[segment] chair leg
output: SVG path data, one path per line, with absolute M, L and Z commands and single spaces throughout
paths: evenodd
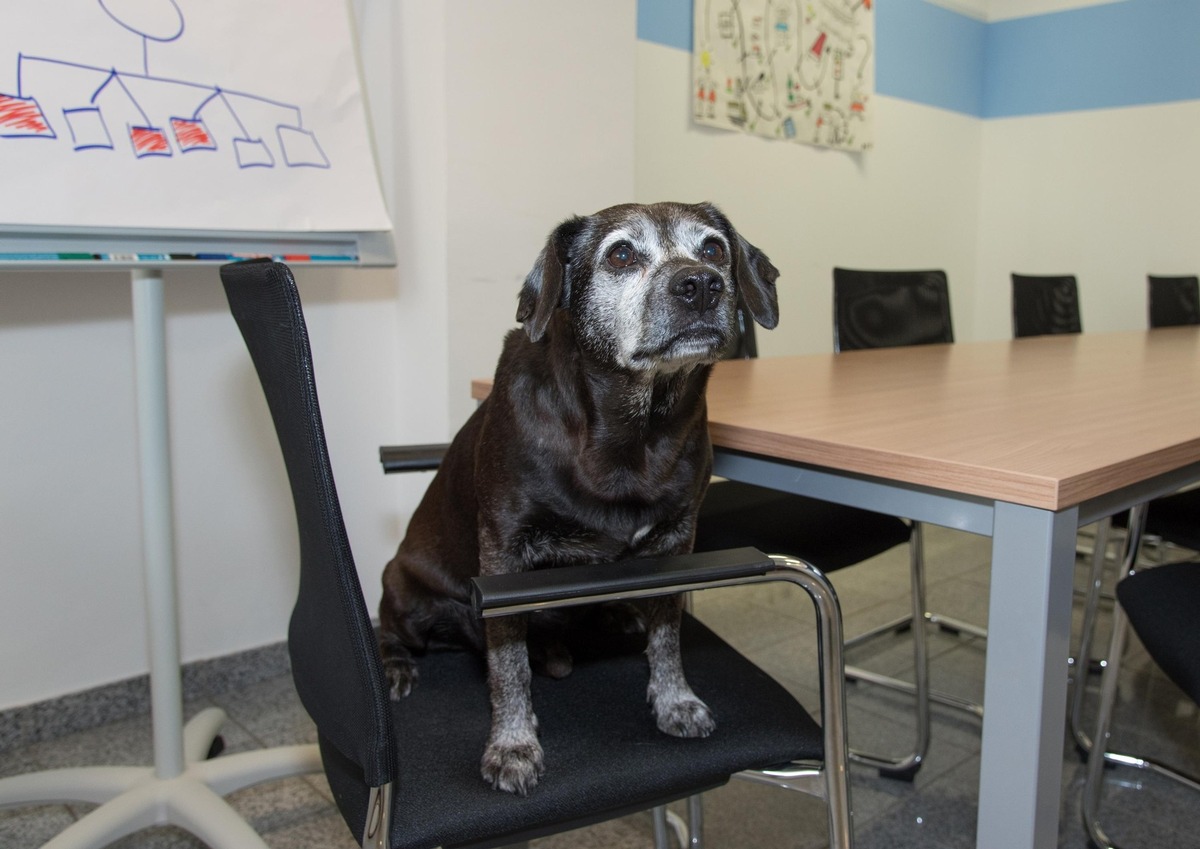
M 1083 789 L 1081 810 L 1084 826 L 1093 845 L 1102 849 L 1116 849 L 1099 824 L 1099 812 L 1103 787 L 1103 776 L 1111 730 L 1112 713 L 1115 703 L 1120 665 L 1127 633 L 1127 619 L 1122 606 L 1118 603 L 1113 607 L 1112 630 L 1105 667 L 1101 681 L 1101 691 L 1096 723 L 1087 764 L 1085 785 Z M 1145 520 L 1146 504 L 1139 504 L 1132 508 L 1129 519 L 1127 536 L 1120 578 L 1134 571 Z
M 1085 591 L 1084 617 L 1081 628 L 1080 645 L 1075 655 L 1071 670 L 1072 692 L 1070 723 L 1077 750 L 1085 759 L 1092 747 L 1092 741 L 1084 729 L 1082 720 L 1087 680 L 1090 670 L 1092 646 L 1098 612 L 1108 536 L 1111 525 L 1111 517 L 1098 523 L 1092 555 L 1088 582 Z M 1130 562 L 1127 550 L 1122 557 L 1124 563 Z
M 1116 696 L 1117 680 L 1128 625 L 1124 613 L 1119 604 L 1114 607 L 1108 662 L 1102 677 L 1100 702 L 1095 730 L 1092 740 L 1093 749 L 1087 763 L 1086 779 L 1083 791 L 1082 808 L 1083 823 L 1092 844 L 1101 849 L 1116 849 L 1099 822 L 1099 812 L 1103 787 L 1103 776 L 1106 759 L 1103 755 L 1096 757 L 1096 752 L 1105 753 L 1111 733 L 1111 719 Z
M 924 761 L 928 751 L 930 731 L 930 701 L 939 701 L 982 717 L 982 708 L 966 700 L 931 691 L 928 664 L 928 641 L 925 623 L 930 620 L 926 612 L 926 585 L 924 563 L 923 529 L 920 523 L 914 523 L 912 540 L 910 545 L 911 609 L 910 615 L 915 683 L 913 684 L 853 667 L 846 667 L 847 678 L 885 686 L 912 694 L 915 698 L 916 735 L 912 751 L 903 757 L 893 757 L 852 750 L 850 756 L 856 762 L 877 768 L 882 776 L 911 782 Z
M 689 845 L 690 849 L 703 849 L 703 817 L 702 796 L 697 795 L 688 798 L 687 803 L 688 823 Z

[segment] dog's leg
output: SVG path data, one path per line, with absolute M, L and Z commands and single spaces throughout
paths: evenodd
M 389 695 L 392 700 L 396 701 L 408 695 L 418 678 L 417 665 L 409 649 L 397 634 L 390 631 L 381 630 L 379 634 L 379 645 L 385 674 L 389 682 Z
M 492 707 L 491 731 L 481 764 L 482 775 L 494 788 L 526 796 L 535 786 L 544 770 L 543 751 L 537 738 L 537 721 L 533 710 L 530 692 L 531 673 L 526 642 L 526 622 L 520 615 L 486 621 L 487 665 Z
M 678 595 L 650 599 L 646 604 L 648 629 L 647 656 L 649 661 L 650 677 L 647 695 L 655 714 L 657 727 L 665 733 L 682 737 L 705 737 L 713 731 L 716 725 L 709 709 L 692 691 L 685 678 L 681 662 L 679 636 L 682 599 Z

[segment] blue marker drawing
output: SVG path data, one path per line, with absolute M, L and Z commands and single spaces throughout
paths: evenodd
M 151 43 L 170 44 L 185 34 L 185 18 L 175 0 L 90 0 L 98 3 L 109 19 L 141 39 L 142 68 L 124 70 L 57 57 L 17 54 L 16 93 L 0 92 L 0 139 L 68 139 L 76 152 L 128 149 L 136 159 L 164 159 L 180 154 L 229 152 L 236 168 L 331 168 L 331 163 L 311 128 L 305 127 L 301 107 L 255 93 L 229 89 L 219 85 L 152 74 L 149 55 Z

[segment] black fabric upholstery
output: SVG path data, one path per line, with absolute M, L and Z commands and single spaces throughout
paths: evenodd
M 600 656 L 583 645 L 575 647 L 576 669 L 562 681 L 534 676 L 533 694 L 548 771 L 527 798 L 491 790 L 481 777 L 479 764 L 491 720 L 485 669 L 478 655 L 460 652 L 432 652 L 419 659 L 420 678 L 410 697 L 391 703 L 344 527 L 323 434 L 310 349 L 298 295 L 286 265 L 253 262 L 222 267 L 221 274 L 231 306 L 259 374 L 282 447 L 295 503 L 301 543 L 301 580 L 289 637 L 294 679 L 304 705 L 316 723 L 325 770 L 339 808 L 356 839 L 364 833 L 369 787 L 392 781 L 394 796 L 391 820 L 391 847 L 495 846 L 579 826 L 693 794 L 723 783 L 739 770 L 823 757 L 822 729 L 787 691 L 699 623 L 687 617 L 682 638 L 685 670 L 695 691 L 713 710 L 719 727 L 708 739 L 680 739 L 658 732 L 646 700 L 648 668 L 637 637 L 620 652 Z
M 396 768 L 386 686 L 375 636 L 358 581 L 328 457 L 306 328 L 296 287 L 286 266 L 267 262 L 248 262 L 223 266 L 220 272 L 230 306 L 258 372 L 281 446 L 293 496 L 300 542 L 300 583 L 287 637 L 293 677 L 301 702 L 327 740 L 360 767 L 368 783 L 377 787 L 391 780 Z
M 1151 328 L 1192 325 L 1200 324 L 1200 276 L 1162 276 L 1148 275 L 1148 321 Z
M 1013 330 L 1015 338 L 1045 335 L 1082 332 L 1078 291 L 1076 278 L 1070 275 L 1054 276 L 1023 275 L 1014 273 L 1012 277 Z
M 882 271 L 835 268 L 833 272 L 834 302 L 834 351 L 842 351 L 954 342 L 950 307 L 947 276 L 942 270 Z
M 1167 542 L 1200 552 L 1200 489 L 1191 489 L 1152 500 L 1147 508 L 1144 532 L 1148 535 L 1159 537 Z M 1128 513 L 1122 513 L 1113 517 L 1113 526 L 1126 527 L 1128 523 Z
M 658 732 L 645 698 L 647 664 L 634 645 L 630 654 L 582 660 L 565 680 L 534 677 L 533 696 L 547 768 L 544 778 L 527 798 L 492 791 L 480 778 L 479 759 L 487 737 L 490 719 L 484 664 L 476 655 L 462 652 L 433 652 L 420 659 L 420 680 L 410 696 L 392 706 L 399 737 L 400 772 L 393 824 L 393 846 L 412 847 L 471 844 L 488 835 L 482 845 L 502 845 L 561 830 L 565 816 L 574 820 L 573 827 L 641 809 L 723 783 L 741 767 L 771 765 L 795 758 L 821 758 L 821 730 L 782 688 L 698 622 L 687 619 L 683 639 L 686 674 L 698 695 L 708 702 L 718 720 L 717 732 L 701 741 L 676 738 Z M 329 774 L 335 793 L 361 794 L 363 810 L 366 798 L 356 775 Z M 362 818 L 347 819 L 353 833 L 360 833 Z
M 1149 568 L 1118 582 L 1117 596 L 1129 619 L 1131 625 L 1156 663 L 1192 700 L 1200 704 L 1200 626 L 1197 622 L 1197 613 L 1200 609 L 1200 562 L 1181 562 Z
M 710 485 L 699 514 L 695 550 L 702 551 L 727 549 L 751 543 L 766 552 L 800 557 L 826 572 L 831 572 L 880 554 L 910 540 L 911 526 L 900 518 L 734 481 L 717 481 Z

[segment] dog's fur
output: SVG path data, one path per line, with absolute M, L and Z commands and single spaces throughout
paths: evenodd
M 418 678 L 414 655 L 436 644 L 462 643 L 486 652 L 493 726 L 482 760 L 482 776 L 498 789 L 524 794 L 536 785 L 544 764 L 530 697 L 531 657 L 537 670 L 559 678 L 571 672 L 571 655 L 553 630 L 565 616 L 500 617 L 482 624 L 470 609 L 469 580 L 472 576 L 688 552 L 693 544 L 696 514 L 710 477 L 711 459 L 704 392 L 712 364 L 736 343 L 738 297 L 759 324 L 771 329 L 778 322 L 775 267 L 710 204 L 621 205 L 565 221 L 553 231 L 520 291 L 517 318 L 524 326 L 507 334 L 491 393 L 458 433 L 409 525 L 406 536 L 383 575 L 381 646 L 393 699 L 405 696 Z M 683 737 L 705 736 L 716 727 L 707 707 L 692 692 L 683 675 L 678 644 L 680 600 L 670 596 L 641 603 L 650 671 L 648 698 L 661 731 Z

